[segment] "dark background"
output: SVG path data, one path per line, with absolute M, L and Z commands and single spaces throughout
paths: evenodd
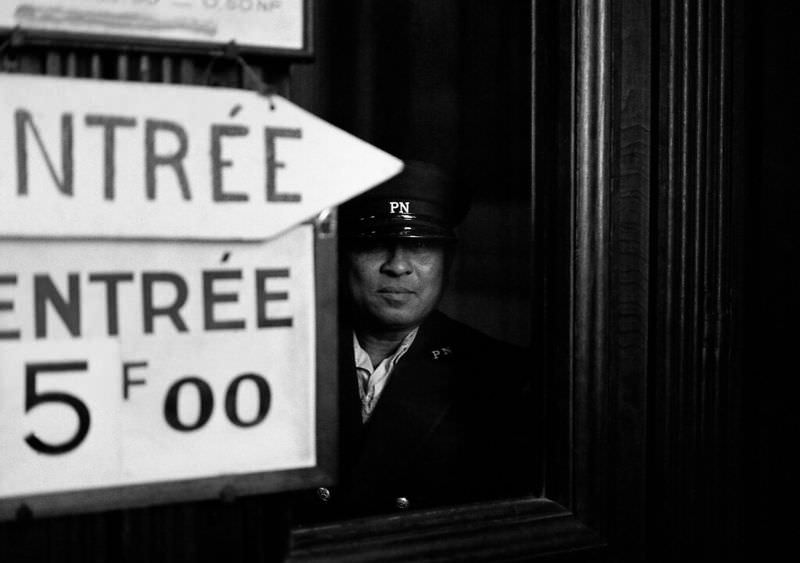
M 315 88 L 305 88 L 303 69 L 296 72 L 305 92 L 314 92 L 318 99 L 307 102 L 334 123 L 401 157 L 430 158 L 453 172 L 473 195 L 474 209 L 463 230 L 465 255 L 444 308 L 455 316 L 506 339 L 526 342 L 530 333 L 529 261 L 524 249 L 528 244 L 530 156 L 530 2 L 437 2 L 388 0 L 376 5 L 365 0 L 348 0 L 321 17 L 321 38 L 313 71 Z M 740 371 L 731 373 L 729 384 L 740 397 L 742 417 L 728 439 L 740 464 L 713 478 L 720 482 L 739 483 L 734 475 L 741 469 L 741 489 L 730 487 L 728 503 L 737 512 L 738 530 L 725 540 L 741 547 L 743 560 L 777 556 L 793 542 L 797 507 L 797 392 L 800 309 L 800 91 L 799 4 L 795 2 L 759 2 L 731 1 L 733 33 L 732 181 L 743 213 L 733 232 L 742 285 L 733 289 L 737 294 L 735 345 Z M 538 96 L 552 98 L 558 85 L 538 84 Z M 670 530 L 659 530 L 652 537 L 670 538 Z M 536 154 L 548 155 L 548 148 L 539 146 Z M 556 55 L 538 52 L 541 61 Z
M 530 310 L 531 124 L 531 1 L 515 0 L 505 2 L 404 0 L 346 0 L 334 3 L 318 2 L 316 58 L 312 65 L 298 65 L 292 69 L 292 94 L 297 102 L 332 123 L 403 159 L 427 160 L 438 164 L 456 179 L 461 190 L 472 199 L 472 208 L 460 230 L 460 248 L 442 308 L 448 313 L 499 338 L 528 346 L 531 328 Z
M 798 479 L 796 453 L 798 445 L 797 394 L 800 305 L 800 180 L 798 174 L 798 142 L 800 138 L 800 88 L 797 77 L 800 66 L 800 52 L 797 42 L 800 7 L 794 2 L 742 2 L 737 37 L 740 57 L 739 80 L 735 82 L 740 100 L 737 135 L 740 158 L 735 165 L 737 177 L 745 188 L 746 222 L 741 227 L 745 252 L 745 304 L 741 346 L 745 364 L 743 383 L 744 417 L 742 421 L 747 488 L 740 493 L 746 516 L 742 532 L 746 540 L 750 558 L 777 556 L 795 542 L 796 531 Z
M 336 124 L 397 155 L 431 159 L 449 169 L 473 195 L 474 209 L 463 230 L 465 255 L 444 308 L 455 316 L 503 338 L 526 343 L 531 332 L 528 257 L 530 202 L 530 70 L 530 2 L 437 2 L 388 0 L 377 5 L 366 0 L 347 0 L 333 9 L 321 5 L 321 38 L 314 67 L 294 69 L 300 100 Z M 728 438 L 733 464 L 712 478 L 728 491 L 731 521 L 737 522 L 724 540 L 730 544 L 729 552 L 745 560 L 776 556 L 793 541 L 798 473 L 793 459 L 798 437 L 796 419 L 800 309 L 800 115 L 800 49 L 797 44 L 800 9 L 796 3 L 730 1 L 733 31 L 731 159 L 734 190 L 741 213 L 732 235 L 741 284 L 735 287 L 735 367 L 728 382 L 741 416 Z M 557 84 L 538 84 L 540 101 L 556 96 Z M 674 531 L 659 529 L 651 537 L 667 542 Z M 547 6 L 563 6 L 567 3 L 545 2 L 541 13 L 553 13 Z M 694 542 L 703 542 L 703 529 L 693 530 Z M 664 10 L 670 2 L 653 2 L 653 11 Z M 539 51 L 540 64 L 557 54 Z M 548 156 L 548 148 L 539 146 L 535 154 Z M 699 549 L 701 544 L 689 542 L 684 549 Z M 665 491 L 651 491 L 654 499 Z M 651 555 L 660 549 L 650 545 Z

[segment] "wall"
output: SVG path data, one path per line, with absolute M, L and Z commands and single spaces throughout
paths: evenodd
M 462 244 L 443 309 L 454 316 L 503 339 L 527 345 L 530 332 L 529 266 L 531 165 L 530 97 L 531 39 L 531 2 L 516 0 L 509 2 L 397 0 L 344 0 L 333 7 L 319 1 L 316 58 L 314 64 L 293 68 L 292 86 L 298 102 L 334 124 L 401 158 L 428 159 L 440 165 L 456 178 L 461 188 L 472 195 L 473 209 L 461 228 Z
M 800 57 L 796 42 L 796 29 L 800 16 L 800 7 L 792 2 L 748 3 L 743 7 L 740 31 L 740 90 L 742 109 L 739 116 L 737 133 L 743 158 L 737 173 L 746 187 L 748 216 L 741 232 L 746 254 L 746 302 L 742 343 L 745 354 L 746 376 L 743 383 L 746 408 L 743 426 L 748 487 L 740 495 L 747 516 L 746 527 L 748 557 L 765 560 L 780 556 L 784 549 L 794 548 L 797 465 L 789 454 L 795 447 L 789 436 L 797 436 L 798 427 L 796 413 L 798 323 L 800 316 L 800 278 L 797 265 L 800 261 L 800 194 L 797 163 L 798 134 L 800 130 L 799 89 L 796 78 Z

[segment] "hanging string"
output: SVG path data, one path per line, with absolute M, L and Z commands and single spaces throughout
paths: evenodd
M 224 51 L 215 53 L 212 57 L 204 72 L 204 76 L 203 81 L 209 85 L 210 75 L 214 65 L 219 58 L 223 58 L 235 60 L 256 87 L 256 91 L 267 99 L 271 111 L 275 111 L 275 106 L 273 96 L 275 93 L 273 88 L 264 82 L 258 74 L 244 59 L 240 53 L 235 41 L 231 40 L 226 46 Z
M 23 45 L 23 36 L 22 31 L 19 25 L 12 28 L 8 37 L 0 46 L 0 56 L 4 54 L 6 50 L 10 47 L 17 47 Z
M 250 80 L 256 87 L 256 91 L 267 99 L 271 111 L 275 111 L 275 106 L 273 96 L 275 93 L 273 88 L 264 82 L 258 74 L 244 59 L 240 53 L 235 41 L 231 40 L 226 46 L 224 51 L 214 53 L 204 71 L 202 81 L 207 85 L 210 83 L 211 73 L 217 60 L 222 57 L 236 61 Z M 0 56 L 3 56 L 10 47 L 17 47 L 23 44 L 24 40 L 21 28 L 18 24 L 11 31 L 8 37 L 0 45 Z

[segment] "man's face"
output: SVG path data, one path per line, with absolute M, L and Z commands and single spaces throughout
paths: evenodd
M 383 241 L 356 242 L 347 253 L 349 290 L 360 322 L 371 328 L 379 330 L 398 330 L 411 329 L 419 325 L 435 307 L 442 292 L 445 275 L 445 250 L 443 244 L 414 240 L 405 241 L 387 240 Z

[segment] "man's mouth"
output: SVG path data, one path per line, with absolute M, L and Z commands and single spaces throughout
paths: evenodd
M 378 289 L 378 293 L 385 294 L 412 294 L 416 292 L 408 288 L 402 287 L 390 286 L 386 286 Z

